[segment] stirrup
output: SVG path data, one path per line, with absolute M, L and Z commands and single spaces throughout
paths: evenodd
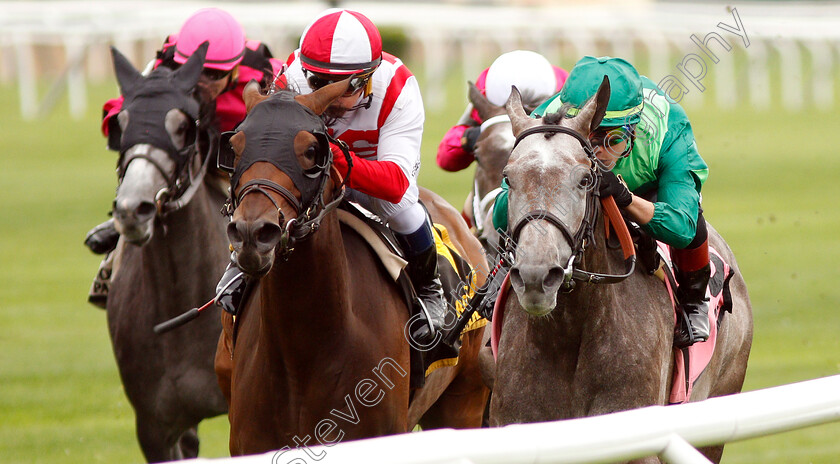
M 244 273 L 234 267 L 238 272 L 231 277 L 227 282 L 224 282 L 225 277 L 224 274 L 217 288 L 217 293 L 213 300 L 213 303 L 232 315 L 236 316 L 247 286 Z
M 83 243 L 95 254 L 103 254 L 111 252 L 116 248 L 120 235 L 116 230 L 113 218 L 96 226 L 87 233 Z
M 695 334 L 695 327 L 691 322 L 691 316 L 682 307 L 680 312 L 681 316 L 680 321 L 678 321 L 678 325 L 675 329 L 674 336 L 674 347 L 680 349 L 689 347 L 696 343 L 707 341 L 710 335 L 708 333 L 704 338 Z M 704 317 L 708 317 L 707 313 Z

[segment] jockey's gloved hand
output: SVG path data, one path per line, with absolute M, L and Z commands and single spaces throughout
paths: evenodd
M 470 153 L 474 153 L 475 145 L 481 133 L 481 128 L 478 126 L 474 126 L 466 129 L 461 139 L 461 145 L 464 150 Z
M 610 196 L 614 198 L 616 205 L 621 208 L 627 207 L 632 201 L 632 195 L 624 182 L 617 175 L 610 171 L 602 171 L 601 180 L 599 190 L 599 195 L 603 198 Z

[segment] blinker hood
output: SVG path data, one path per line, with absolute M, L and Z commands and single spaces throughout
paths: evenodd
M 322 119 L 309 109 L 295 100 L 293 92 L 282 91 L 272 95 L 254 107 L 235 131 L 245 133 L 245 147 L 231 179 L 231 192 L 235 195 L 242 174 L 254 163 L 262 161 L 270 163 L 289 176 L 296 188 L 301 192 L 301 205 L 312 205 L 320 187 L 322 174 L 329 168 L 332 160 L 327 131 Z M 318 150 L 315 161 L 315 166 L 306 170 L 300 165 L 294 149 L 294 139 L 301 130 L 311 133 L 318 139 Z M 220 151 L 231 150 L 229 143 L 224 139 L 220 145 Z M 219 160 L 231 158 L 232 153 L 219 153 Z
M 165 129 L 165 119 L 168 112 L 173 109 L 179 109 L 188 117 L 193 124 L 191 128 L 187 133 L 186 145 L 190 147 L 196 136 L 195 123 L 199 116 L 199 103 L 190 95 L 179 90 L 175 82 L 177 75 L 166 68 L 160 67 L 148 77 L 146 83 L 141 94 L 126 94 L 122 107 L 123 111 L 128 111 L 130 115 L 128 125 L 122 134 L 119 147 L 121 154 L 133 146 L 142 143 L 147 143 L 166 151 L 181 164 L 181 160 L 177 159 L 176 155 L 181 151 L 173 145 L 171 138 Z

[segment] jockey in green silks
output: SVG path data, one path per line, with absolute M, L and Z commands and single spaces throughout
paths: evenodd
M 691 126 L 684 110 L 649 79 L 640 75 L 630 63 L 620 58 L 585 56 L 574 66 L 562 90 L 535 109 L 531 116 L 539 117 L 565 109 L 567 117 L 574 117 L 588 100 L 594 96 L 604 77 L 609 76 L 611 93 L 604 119 L 598 129 L 588 136 L 604 169 L 600 189 L 601 196 L 612 195 L 620 208 L 654 238 L 669 245 L 679 287 L 677 297 L 689 320 L 691 330 L 678 329 L 675 335 L 675 345 L 681 348 L 709 338 L 709 331 L 707 287 L 710 276 L 707 230 L 700 205 L 700 191 L 708 175 L 708 168 L 698 152 Z M 502 182 L 503 191 L 496 199 L 493 215 L 494 226 L 503 234 L 508 228 L 508 183 Z

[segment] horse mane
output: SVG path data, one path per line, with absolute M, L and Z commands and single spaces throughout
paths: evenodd
M 567 119 L 572 119 L 568 117 L 568 111 L 574 106 L 569 103 L 564 103 L 558 110 L 552 113 L 546 114 L 543 118 L 544 124 L 559 125 L 562 120 Z

